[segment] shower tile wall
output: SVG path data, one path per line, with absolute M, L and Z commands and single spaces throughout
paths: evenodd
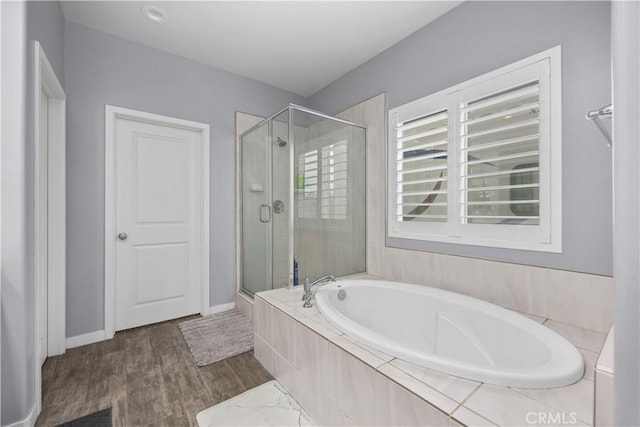
M 380 94 L 340 113 L 338 117 L 367 126 L 367 272 L 371 274 L 394 280 L 438 287 L 483 299 L 514 310 L 601 332 L 607 332 L 613 320 L 613 279 L 609 277 L 502 262 L 387 247 L 385 241 L 386 180 L 385 173 L 386 103 L 384 94 Z
M 365 193 L 365 183 L 362 172 L 366 162 L 358 160 L 365 158 L 365 144 L 360 143 L 357 129 L 328 120 L 320 120 L 300 130 L 300 136 L 296 135 L 295 152 L 296 161 L 306 153 L 316 150 L 320 151 L 325 147 L 343 141 L 347 143 L 347 188 L 348 211 L 344 219 L 328 221 L 320 216 L 313 218 L 302 218 L 298 210 L 295 226 L 295 258 L 298 263 L 300 280 L 307 276 L 313 279 L 324 274 L 332 274 L 336 276 L 343 276 L 366 271 L 366 244 L 365 240 L 366 228 L 362 226 L 365 218 L 364 204 L 358 198 Z M 300 197 L 302 189 L 296 189 L 295 197 Z

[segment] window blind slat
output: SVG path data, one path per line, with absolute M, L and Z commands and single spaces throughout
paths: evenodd
M 488 191 L 501 190 L 515 189 L 530 188 L 538 188 L 540 184 L 536 183 L 534 184 L 524 184 L 512 185 L 490 186 L 481 187 L 465 188 L 461 188 L 461 191 L 466 192 Z
M 401 131 L 406 131 L 432 123 L 438 122 L 447 118 L 447 110 L 439 112 L 432 113 L 422 118 L 415 119 L 398 124 L 399 125 L 395 128 Z
M 461 148 L 461 151 L 466 152 L 470 152 L 482 150 L 507 146 L 531 141 L 535 141 L 539 139 L 539 134 L 537 133 L 532 134 L 520 137 L 507 139 L 489 143 L 482 144 L 466 147 Z
M 401 180 L 397 180 L 398 185 L 414 185 L 431 183 L 440 182 L 440 181 L 445 182 L 447 181 L 447 176 L 444 176 L 435 178 L 430 179 L 414 180 L 403 181 Z
M 431 190 L 433 191 L 413 192 L 397 192 L 398 197 L 399 196 L 426 196 L 432 194 L 447 194 L 447 190 Z
M 437 202 L 433 203 L 407 203 L 397 204 L 400 206 L 408 207 L 427 206 L 447 206 L 447 202 Z
M 484 163 L 487 164 L 507 160 L 511 160 L 528 157 L 536 156 L 540 153 L 536 150 L 537 151 L 531 151 L 520 153 L 501 156 L 492 157 L 481 159 L 476 159 L 469 161 L 461 161 L 461 164 L 465 165 L 472 165 Z
M 466 134 L 462 131 L 461 138 L 466 139 L 476 138 L 479 137 L 497 133 L 502 132 L 515 130 L 523 128 L 530 126 L 539 125 L 539 119 L 532 119 L 528 120 L 520 121 L 519 122 L 508 125 L 493 128 L 473 133 Z
M 410 147 L 399 149 L 396 151 L 399 153 L 403 153 L 415 150 L 418 150 L 432 148 L 439 146 L 447 146 L 448 142 L 447 140 L 440 140 L 434 142 L 423 144 L 418 145 Z
M 448 215 L 435 215 L 423 214 L 419 215 L 403 214 L 399 214 L 396 216 L 407 218 L 421 218 L 428 219 L 426 218 L 433 219 L 448 219 Z
M 398 159 L 398 163 L 403 164 L 416 161 L 426 160 L 444 157 L 448 156 L 446 150 L 419 150 L 427 152 L 426 154 L 403 158 L 404 159 Z M 436 152 L 429 152 L 434 151 Z
M 499 111 L 495 113 L 484 115 L 480 117 L 472 119 L 464 119 L 460 121 L 460 123 L 468 126 L 473 125 L 495 119 L 527 111 L 534 109 L 539 108 L 539 102 L 532 102 L 508 109 Z
M 466 179 L 484 178 L 491 177 L 519 174 L 529 172 L 535 172 L 539 171 L 539 167 L 530 167 L 532 168 L 512 169 L 494 172 L 481 173 L 464 175 L 462 177 Z
M 490 201 L 468 202 L 460 202 L 463 204 L 476 206 L 495 205 L 501 205 L 524 204 L 538 204 L 540 200 L 534 199 L 529 200 L 515 200 L 497 201 L 499 200 L 494 201 Z
M 437 128 L 404 137 L 399 137 L 396 139 L 398 143 L 402 143 L 403 144 L 414 140 L 431 136 L 439 134 L 448 132 L 448 127 L 445 126 Z
M 406 170 L 401 170 L 401 165 L 398 165 L 398 169 L 397 173 L 400 174 L 406 174 L 422 172 L 427 172 L 443 170 L 447 170 L 449 168 L 445 165 L 438 166 L 423 168 L 412 169 Z
M 539 85 L 536 84 L 531 86 L 527 86 L 507 93 L 489 98 L 488 99 L 467 104 L 465 107 L 460 108 L 460 112 L 464 112 L 466 113 L 476 111 L 488 107 L 514 100 L 519 98 L 539 94 Z

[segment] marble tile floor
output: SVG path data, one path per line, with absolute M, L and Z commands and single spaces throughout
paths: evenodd
M 36 426 L 53 426 L 112 406 L 113 427 L 158 426 L 197 426 L 196 413 L 274 379 L 249 352 L 203 367 L 197 367 L 178 326 L 178 322 L 198 317 L 194 316 L 118 332 L 113 339 L 68 350 L 64 355 L 48 358 L 43 366 L 42 409 Z
M 237 426 L 295 426 L 299 427 L 315 425 L 307 413 L 277 381 L 273 380 L 198 413 L 196 418 L 200 427 Z

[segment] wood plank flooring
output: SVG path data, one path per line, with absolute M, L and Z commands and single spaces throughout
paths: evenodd
M 118 332 L 114 339 L 68 350 L 64 355 L 48 358 L 43 366 L 42 411 L 37 421 L 37 427 L 53 426 L 112 406 L 113 427 L 154 426 L 198 426 L 194 416 L 200 411 L 272 379 L 270 375 L 253 356 L 252 351 L 203 367 L 197 367 L 177 324 L 190 318 L 183 318 L 139 328 Z

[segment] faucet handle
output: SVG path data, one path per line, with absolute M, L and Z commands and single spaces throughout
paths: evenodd
M 303 286 L 304 292 L 302 297 L 302 301 L 305 301 L 307 297 L 307 295 L 310 291 L 310 280 L 308 276 L 305 276 L 304 280 L 303 278 Z

